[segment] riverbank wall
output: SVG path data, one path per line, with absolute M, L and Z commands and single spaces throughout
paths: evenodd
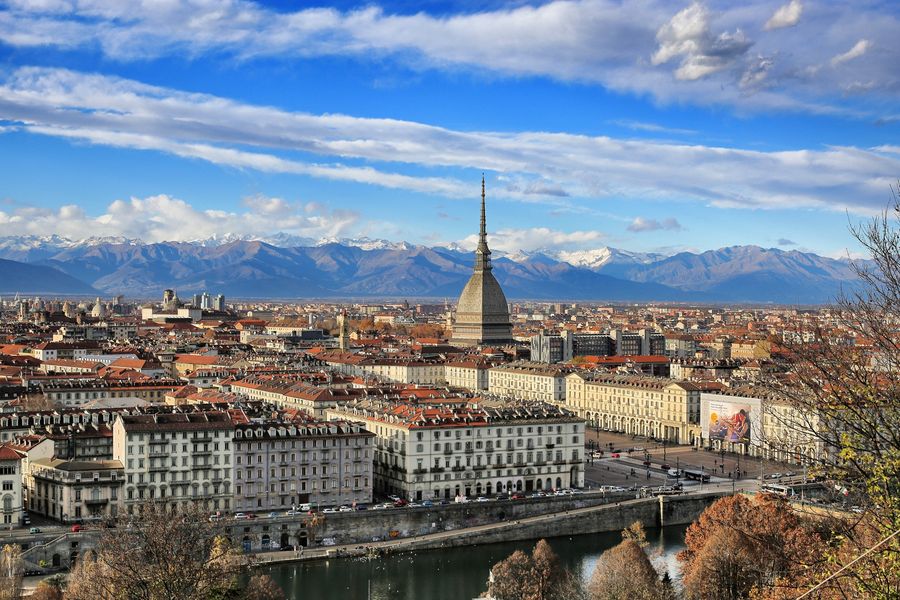
M 637 521 L 641 522 L 646 528 L 688 524 L 696 520 L 706 507 L 725 494 L 720 492 L 712 493 L 656 497 L 641 499 L 626 499 L 533 516 L 528 516 L 444 531 L 435 531 L 373 542 L 352 542 L 340 546 L 308 549 L 299 556 L 293 552 L 259 554 L 260 564 L 266 564 L 369 555 L 383 553 L 402 553 L 453 547 L 516 541 L 534 540 L 551 537 L 619 531 Z

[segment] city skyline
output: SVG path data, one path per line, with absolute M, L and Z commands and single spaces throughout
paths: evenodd
M 398 2 L 296 10 L 279 3 L 236 2 L 213 8 L 185 2 L 150 9 L 139 4 L 9 3 L 0 10 L 0 155 L 6 167 L 0 198 L 0 235 L 55 234 L 76 238 L 110 234 L 153 241 L 199 239 L 228 233 L 262 237 L 280 232 L 311 238 L 364 236 L 432 245 L 456 242 L 470 248 L 481 172 L 486 174 L 491 248 L 499 251 L 574 250 L 611 246 L 640 251 L 704 250 L 739 244 L 809 250 L 832 258 L 858 254 L 846 227 L 887 207 L 899 170 L 897 94 L 896 8 L 887 3 L 825 6 L 794 0 L 730 8 L 719 3 L 485 2 L 476 6 L 430 2 L 419 13 Z

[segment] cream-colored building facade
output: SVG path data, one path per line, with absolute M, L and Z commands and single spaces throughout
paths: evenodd
M 488 376 L 488 390 L 491 394 L 501 397 L 557 403 L 564 401 L 566 397 L 566 376 L 570 371 L 564 368 L 551 366 L 544 363 L 539 363 L 519 361 L 496 367 L 490 369 Z
M 587 421 L 592 426 L 605 430 L 650 437 L 680 444 L 695 443 L 700 434 L 700 388 L 692 383 L 662 378 L 602 373 L 576 372 L 568 375 L 565 380 L 566 386 L 565 406 Z
M 541 403 L 520 403 L 495 407 L 464 405 L 426 405 L 366 400 L 326 411 L 328 419 L 361 421 L 366 429 L 376 434 L 374 462 L 375 492 L 383 494 L 395 493 L 414 501 L 439 498 L 450 499 L 460 496 L 476 496 L 584 486 L 584 421 L 558 406 Z

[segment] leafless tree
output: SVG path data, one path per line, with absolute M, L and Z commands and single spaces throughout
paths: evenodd
M 216 524 L 209 522 L 205 511 L 198 507 L 175 512 L 168 511 L 163 504 L 149 503 L 142 507 L 139 514 L 121 519 L 114 528 L 107 529 L 101 536 L 95 553 L 86 553 L 75 566 L 70 575 L 66 598 L 74 600 L 111 600 L 121 598 L 140 600 L 198 600 L 212 598 L 238 598 L 250 590 L 241 589 L 239 576 L 247 566 L 247 562 L 236 547 L 226 538 Z

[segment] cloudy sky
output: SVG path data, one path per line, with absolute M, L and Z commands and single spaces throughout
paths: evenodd
M 811 250 L 836 257 L 855 251 L 846 227 L 885 208 L 900 171 L 900 9 L 895 1 L 814 2 L 809 0 L 692 3 L 662 0 L 502 1 L 362 3 L 343 1 L 317 7 L 289 0 L 266 3 L 243 0 L 0 0 L 0 235 L 122 235 L 151 241 L 197 239 L 229 233 L 264 236 L 279 232 L 311 238 L 364 236 L 429 244 L 468 240 L 477 225 L 481 173 L 485 173 L 493 247 L 508 250 L 579 250 L 607 245 L 640 251 L 702 250 L 738 244 Z

